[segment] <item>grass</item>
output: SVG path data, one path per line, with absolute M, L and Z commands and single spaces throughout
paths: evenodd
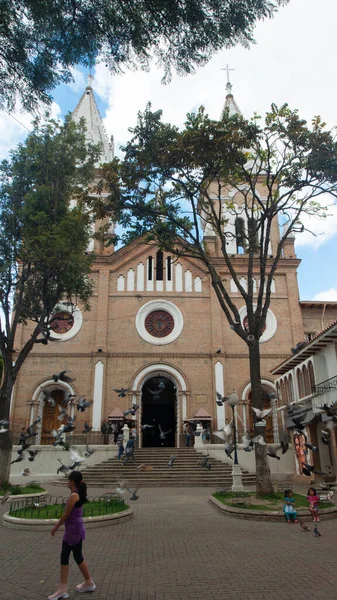
M 224 493 L 214 493 L 212 496 L 224 504 L 230 506 L 236 506 L 240 508 L 254 510 L 274 511 L 276 512 L 283 509 L 284 501 L 284 494 L 281 492 L 277 492 L 263 496 L 261 499 L 261 504 L 250 504 L 249 502 L 246 504 L 237 504 L 232 502 L 232 498 L 235 498 L 236 494 L 232 492 L 228 492 Z M 294 493 L 293 496 L 295 500 L 295 506 L 297 509 L 310 508 L 306 496 Z M 321 506 L 328 508 L 335 506 L 333 502 L 326 502 Z M 248 495 L 252 498 L 256 498 L 255 492 L 249 492 Z M 268 503 L 263 503 L 265 499 Z
M 32 483 L 25 486 L 11 485 L 6 486 L 6 489 L 0 489 L 0 497 L 2 496 L 9 490 L 11 495 L 16 495 L 31 494 L 44 492 L 47 491 L 38 484 L 34 484 Z
M 42 506 L 41 508 L 27 507 L 10 510 L 10 515 L 17 518 L 38 519 L 59 519 L 65 511 L 65 505 L 59 504 L 54 504 L 52 505 Z M 89 502 L 83 505 L 83 516 L 87 517 L 118 513 L 127 510 L 129 507 L 121 501 L 117 499 L 113 499 L 108 502 Z

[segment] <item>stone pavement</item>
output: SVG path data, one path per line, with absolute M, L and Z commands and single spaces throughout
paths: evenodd
M 337 600 L 336 542 L 337 536 L 337 520 L 323 522 L 318 525 L 323 537 L 315 538 L 313 533 L 304 533 L 298 526 L 270 522 L 266 523 L 233 519 L 225 516 L 206 500 L 213 490 L 205 488 L 146 488 L 140 491 L 140 499 L 132 504 L 135 516 L 125 523 L 95 530 L 88 530 L 84 553 L 98 588 L 94 593 L 85 595 L 93 600 L 209 600 L 223 598 L 227 600 L 282 600 L 299 597 L 304 599 Z M 52 593 L 58 580 L 59 558 L 62 536 L 60 532 L 53 538 L 46 532 L 35 533 L 4 528 L 1 523 L 0 538 L 0 600 L 42 600 Z M 76 564 L 71 562 L 69 582 L 69 599 L 81 598 L 74 586 L 82 580 Z M 56 488 L 47 484 L 48 492 L 67 496 L 67 488 Z M 99 490 L 89 489 L 90 495 L 100 494 Z M 1 517 L 5 508 L 1 506 Z

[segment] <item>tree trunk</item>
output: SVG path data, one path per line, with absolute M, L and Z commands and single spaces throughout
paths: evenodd
M 267 445 L 255 444 L 256 478 L 256 495 L 261 497 L 266 494 L 273 493 L 273 488 L 271 474 L 267 454 Z M 249 347 L 250 374 L 251 384 L 251 403 L 253 407 L 263 409 L 263 390 L 261 381 L 260 364 L 260 352 L 259 343 L 255 342 L 253 346 Z M 265 438 L 265 429 L 260 427 L 255 428 L 255 435 L 263 435 Z
M 12 453 L 12 435 L 9 429 L 8 431 L 0 433 L 0 487 L 2 487 L 3 483 L 9 482 L 10 474 L 10 468 Z M 0 391 L 0 420 L 9 420 L 11 392 L 12 394 L 13 383 L 7 379 L 3 384 L 2 388 Z

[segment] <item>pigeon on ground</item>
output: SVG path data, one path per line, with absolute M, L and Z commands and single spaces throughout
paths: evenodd
M 27 476 L 31 475 L 31 472 L 29 468 L 25 468 L 21 473 L 22 476 Z
M 209 462 L 209 455 L 205 455 L 201 460 L 200 463 L 201 467 L 206 468 L 209 470 L 211 469 L 211 464 Z
M 84 412 L 86 409 L 87 408 L 93 404 L 93 401 L 87 401 L 85 397 L 80 397 L 77 402 L 77 410 L 81 412 Z
M 176 460 L 177 456 L 172 454 L 170 457 L 169 461 L 168 462 L 168 467 L 172 468 L 175 460 Z
M 317 524 L 315 524 L 314 527 L 314 536 L 317 537 L 321 537 L 321 533 L 318 531 Z
M 310 532 L 311 530 L 308 528 L 309 527 L 305 525 L 303 520 L 301 519 L 299 519 L 299 523 L 302 530 L 306 532 Z
M 123 388 L 118 389 L 116 388 L 112 388 L 118 395 L 118 396 L 122 398 L 122 397 L 126 397 L 126 392 L 130 391 L 129 390 L 127 387 L 127 389 L 122 387 Z

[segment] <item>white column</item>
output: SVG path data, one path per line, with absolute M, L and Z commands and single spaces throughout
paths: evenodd
M 196 428 L 196 432 L 199 432 L 199 435 L 196 435 L 195 438 L 194 447 L 197 448 L 201 448 L 203 447 L 202 436 L 202 427 L 200 423 L 198 423 Z
M 144 291 L 144 284 L 145 268 L 143 263 L 139 263 L 137 266 L 137 280 L 136 287 L 137 291 Z
M 127 273 L 127 291 L 134 291 L 134 287 L 135 273 L 133 269 L 129 269 Z
M 181 425 L 180 420 L 180 395 L 178 391 L 176 394 L 176 410 L 177 418 L 176 437 L 176 447 L 179 448 L 180 446 L 180 429 Z
M 186 393 L 183 392 L 182 395 L 182 421 L 187 420 L 187 398 Z
M 224 371 L 223 366 L 221 362 L 217 362 L 215 365 L 215 388 L 217 392 L 224 396 Z M 220 406 L 216 405 L 217 409 L 217 426 L 218 430 L 224 427 L 225 423 L 225 418 L 224 405 Z
M 29 424 L 30 426 L 34 421 L 35 409 L 35 405 L 33 402 L 30 406 Z
M 104 368 L 104 364 L 100 361 L 95 364 L 94 387 L 93 400 L 92 423 L 92 429 L 95 431 L 100 431 L 102 414 L 103 387 Z
M 178 263 L 175 266 L 175 291 L 180 292 L 184 291 L 183 290 L 182 271 L 182 265 Z

